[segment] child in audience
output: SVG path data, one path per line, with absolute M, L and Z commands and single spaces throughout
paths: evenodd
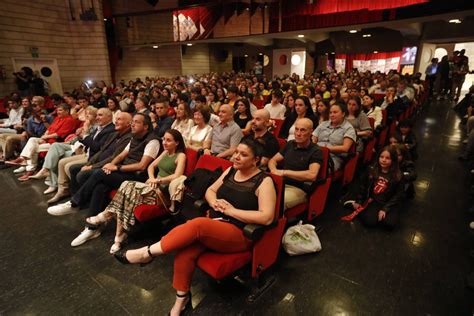
M 397 139 L 398 143 L 404 144 L 407 149 L 408 149 L 413 160 L 416 160 L 418 156 L 417 153 L 417 142 L 416 137 L 412 129 L 412 123 L 408 120 L 401 120 L 398 125 L 397 130 L 393 136 Z
M 382 149 L 374 166 L 368 170 L 361 180 L 359 187 L 355 195 L 355 200 L 348 200 L 343 204 L 354 211 L 349 215 L 342 218 L 344 220 L 351 220 L 360 214 L 360 219 L 366 226 L 373 227 L 379 224 L 389 229 L 393 229 L 397 226 L 399 219 L 399 209 L 402 199 L 404 190 L 402 174 L 399 167 L 397 151 L 392 147 L 388 146 Z
M 404 186 L 404 190 L 407 198 L 410 199 L 414 198 L 415 194 L 414 184 L 412 183 L 417 179 L 417 175 L 414 162 L 411 159 L 410 153 L 406 147 L 402 144 L 392 146 L 396 149 L 398 157 L 399 167 L 402 174 L 402 177 L 405 183 Z

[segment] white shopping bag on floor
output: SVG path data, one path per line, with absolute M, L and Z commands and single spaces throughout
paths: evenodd
M 322 248 L 321 243 L 315 231 L 315 226 L 308 224 L 302 224 L 302 220 L 296 225 L 288 228 L 282 239 L 283 247 L 288 254 L 292 256 L 310 253 L 319 252 Z

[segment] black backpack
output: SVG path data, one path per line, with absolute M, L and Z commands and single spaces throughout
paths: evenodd
M 194 203 L 198 200 L 204 199 L 205 193 L 208 188 L 217 180 L 222 173 L 222 169 L 220 167 L 213 171 L 208 169 L 199 168 L 194 171 L 184 182 L 185 188 L 181 205 L 180 210 L 181 208 L 180 214 L 179 214 L 182 220 L 189 220 L 197 217 L 201 217 L 207 215 L 200 211 L 195 207 Z

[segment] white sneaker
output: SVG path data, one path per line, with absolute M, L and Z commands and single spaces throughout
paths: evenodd
M 80 234 L 79 236 L 74 239 L 71 243 L 71 246 L 74 247 L 84 244 L 86 241 L 99 237 L 101 234 L 102 230 L 98 229 L 92 230 L 86 227 Z
M 13 170 L 13 173 L 18 174 L 16 173 L 21 173 L 26 171 L 26 167 L 25 166 L 21 166 L 18 168 Z
M 59 216 L 75 213 L 75 212 L 79 211 L 79 207 L 73 207 L 71 201 L 69 201 L 64 203 L 49 207 L 47 211 L 50 215 Z

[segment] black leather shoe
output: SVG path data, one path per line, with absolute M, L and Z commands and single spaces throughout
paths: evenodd
M 129 260 L 126 257 L 126 252 L 119 251 L 119 252 L 114 253 L 114 256 L 120 263 L 125 264 L 130 264 Z
M 131 263 L 126 257 L 126 252 L 119 251 L 119 252 L 114 253 L 114 256 L 120 263 L 125 264 L 131 264 Z M 150 250 L 151 245 L 149 245 L 147 249 L 147 251 L 150 257 L 150 259 L 148 262 L 140 263 L 140 267 L 141 265 L 142 267 L 150 263 L 154 260 L 154 256 L 152 254 Z

